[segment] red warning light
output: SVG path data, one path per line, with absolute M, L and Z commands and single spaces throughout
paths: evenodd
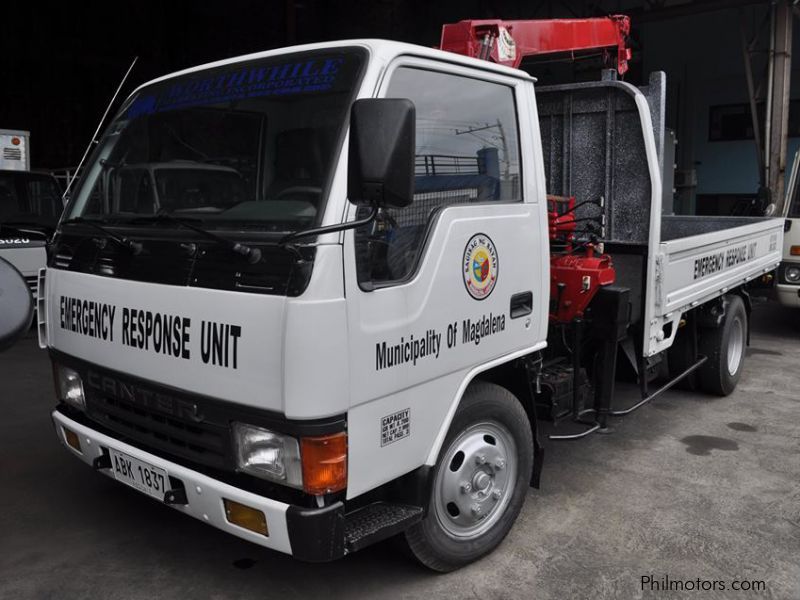
M 21 141 L 19 137 L 13 137 L 11 140 L 12 145 L 16 146 L 20 145 Z

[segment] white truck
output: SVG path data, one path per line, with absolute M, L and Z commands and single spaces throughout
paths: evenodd
M 389 41 L 357 40 L 280 49 L 195 67 L 144 84 L 128 98 L 101 139 L 59 225 L 40 283 L 38 331 L 53 363 L 58 403 L 52 415 L 58 437 L 68 451 L 94 469 L 199 520 L 259 545 L 311 561 L 328 561 L 402 532 L 417 559 L 434 570 L 453 570 L 492 551 L 510 530 L 532 485 L 538 488 L 544 455 L 536 420 L 555 420 L 568 439 L 607 427 L 608 418 L 629 412 L 681 379 L 714 394 L 730 394 L 741 375 L 748 335 L 748 282 L 776 269 L 781 259 L 782 219 L 661 216 L 664 76 L 655 76 L 644 91 L 607 75 L 602 81 L 545 88 L 521 70 L 443 51 Z M 614 381 L 623 364 L 637 375 L 643 399 L 631 408 L 614 403 Z M 168 164 L 221 167 L 191 169 L 162 190 L 149 172 Z
M 800 185 L 800 151 L 795 157 L 787 189 L 787 196 L 783 216 L 785 217 L 784 228 L 783 259 L 777 274 L 777 279 L 775 287 L 778 303 L 788 307 L 800 307 L 800 195 L 797 190 Z

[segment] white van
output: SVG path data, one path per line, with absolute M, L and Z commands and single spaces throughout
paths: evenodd
M 46 241 L 54 231 L 60 217 L 63 207 L 60 189 L 55 179 L 48 174 L 13 170 L 0 170 L 0 257 L 11 263 L 23 274 L 35 297 L 36 293 L 38 272 L 46 263 Z
M 783 215 L 786 219 L 784 227 L 784 240 L 782 261 L 779 269 L 776 288 L 778 301 L 784 306 L 795 307 L 800 307 L 800 198 L 798 194 L 798 166 L 800 162 L 800 151 L 795 157 L 791 176 L 787 190 L 787 197 Z

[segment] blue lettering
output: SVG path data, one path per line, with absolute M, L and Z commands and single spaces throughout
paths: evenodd
M 195 79 L 172 84 L 161 98 L 146 96 L 136 100 L 128 110 L 129 118 L 180 108 L 274 95 L 283 95 L 307 92 L 321 92 L 331 89 L 344 62 L 344 58 L 331 58 L 323 60 L 309 60 L 270 66 L 241 69 L 201 79 Z
M 334 59 L 327 59 L 324 63 L 320 73 L 324 75 L 336 75 L 344 61 L 344 59 L 340 58 L 336 58 Z

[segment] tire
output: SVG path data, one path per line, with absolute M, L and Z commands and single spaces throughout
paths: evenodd
M 698 351 L 709 358 L 699 370 L 700 387 L 704 392 L 720 396 L 726 396 L 733 392 L 740 378 L 744 363 L 747 332 L 747 316 L 743 300 L 738 295 L 727 295 L 725 299 L 725 315 L 723 325 L 714 329 L 704 329 L 699 332 Z
M 518 399 L 506 389 L 488 382 L 478 381 L 470 385 L 461 401 L 444 442 L 434 470 L 433 483 L 426 517 L 405 532 L 408 547 L 419 562 L 431 569 L 442 572 L 452 571 L 476 560 L 492 551 L 506 536 L 516 519 L 526 498 L 533 465 L 533 438 L 528 418 Z

